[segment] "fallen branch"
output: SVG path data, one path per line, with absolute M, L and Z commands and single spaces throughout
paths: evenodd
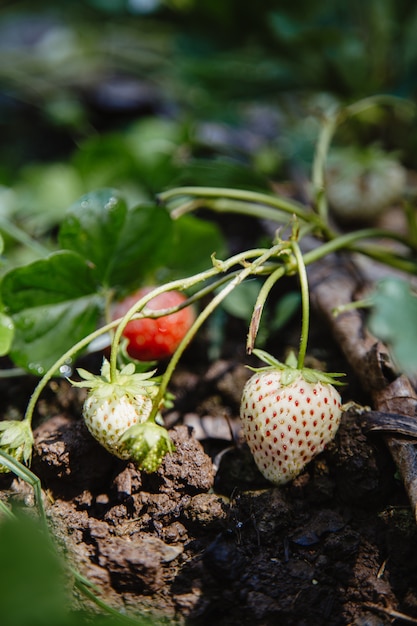
M 370 275 L 365 276 L 363 269 L 360 270 L 351 257 L 334 255 L 308 268 L 312 304 L 329 326 L 335 339 L 358 378 L 363 388 L 369 395 L 374 409 L 380 412 L 398 416 L 400 428 L 396 429 L 391 422 L 390 428 L 379 429 L 392 432 L 383 435 L 393 459 L 400 473 L 406 489 L 414 516 L 417 522 L 417 453 L 412 441 L 405 438 L 400 426 L 402 416 L 415 419 L 417 424 L 417 395 L 409 379 L 396 371 L 386 347 L 370 334 L 366 326 L 364 312 L 358 309 L 351 309 L 334 316 L 334 309 L 343 306 L 363 297 L 363 293 L 369 283 Z

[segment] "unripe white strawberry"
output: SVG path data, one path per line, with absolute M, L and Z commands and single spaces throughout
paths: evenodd
M 108 361 L 104 359 L 100 377 L 96 376 L 81 368 L 77 370 L 79 374 L 84 380 L 79 382 L 73 382 L 74 386 L 90 388 L 83 407 L 83 417 L 88 429 L 95 439 L 112 454 L 123 459 L 131 459 L 131 451 L 121 442 L 121 438 L 131 426 L 146 422 L 152 412 L 152 400 L 157 388 L 152 376 L 154 372 L 134 373 L 134 364 L 130 363 L 114 376 L 114 380 L 110 380 L 110 367 Z
M 131 426 L 146 421 L 152 408 L 152 402 L 150 398 L 144 395 L 132 397 L 128 395 L 119 397 L 117 393 L 112 393 L 107 397 L 103 397 L 100 392 L 93 391 L 86 400 L 83 407 L 83 417 L 89 431 L 98 442 L 110 452 L 121 459 L 129 459 L 130 453 L 120 443 L 120 438 Z
M 277 485 L 284 484 L 295 478 L 313 458 L 323 450 L 326 444 L 334 438 L 340 422 L 342 411 L 340 395 L 331 383 L 338 374 L 327 374 L 307 368 L 300 369 L 274 361 L 273 365 L 257 370 L 244 387 L 241 403 L 241 420 L 244 434 L 257 466 L 266 479 Z M 267 362 L 271 362 L 271 357 L 262 351 L 256 351 L 260 356 L 269 357 Z
M 401 199 L 404 193 L 406 184 L 406 170 L 394 156 L 385 153 L 374 147 L 360 150 L 354 148 L 348 148 L 331 151 L 326 174 L 326 189 L 328 201 L 333 212 L 341 221 L 371 221 Z

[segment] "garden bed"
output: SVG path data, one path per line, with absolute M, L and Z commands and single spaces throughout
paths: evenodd
M 52 380 L 39 403 L 32 470 L 41 478 L 51 528 L 68 560 L 98 589 L 100 597 L 119 610 L 147 615 L 157 623 L 182 624 L 289 624 L 300 625 L 390 624 L 397 619 L 410 623 L 417 620 L 417 597 L 413 583 L 416 567 L 416 526 L 405 489 L 381 434 L 368 432 L 369 425 L 355 408 L 344 413 L 336 439 L 291 483 L 280 488 L 269 485 L 258 472 L 241 437 L 238 416 L 241 390 L 251 372 L 244 366 L 248 361 L 231 328 L 221 358 L 209 363 L 204 357 L 204 337 L 188 350 L 170 385 L 176 399 L 164 416 L 177 450 L 167 456 L 156 474 L 143 474 L 132 464 L 113 458 L 91 437 L 80 416 L 85 391 L 73 387 L 65 379 Z M 371 400 L 371 395 L 331 335 L 322 311 L 314 313 L 311 324 L 310 359 L 324 360 L 334 369 L 348 371 L 348 383 L 342 392 L 343 399 Z M 29 377 L 3 386 L 3 407 L 10 413 L 17 396 L 24 406 L 35 380 Z M 2 478 L 2 487 L 18 495 L 31 493 L 27 485 L 9 476 Z M 287 328 L 280 350 L 297 341 L 297 329 Z M 98 367 L 100 356 L 87 357 L 91 368 Z

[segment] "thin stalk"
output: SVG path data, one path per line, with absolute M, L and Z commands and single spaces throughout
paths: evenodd
M 387 236 L 387 232 L 379 229 L 364 229 L 362 230 L 342 235 L 322 244 L 316 248 L 304 254 L 303 261 L 304 265 L 309 265 L 332 253 L 344 248 L 349 248 L 375 258 L 381 260 L 377 250 L 373 249 L 372 250 L 355 246 L 358 240 L 365 238 L 369 238 Z M 247 351 L 249 354 L 253 351 L 254 344 L 259 327 L 265 303 L 269 293 L 273 286 L 287 271 L 286 266 L 281 266 L 272 271 L 260 289 L 255 305 L 249 328 L 247 343 Z M 416 270 L 415 264 L 411 261 L 405 266 L 405 261 L 398 259 L 398 263 L 403 262 L 402 269 L 406 269 L 411 273 L 412 269 Z M 387 254 L 386 249 L 380 251 L 380 254 Z M 401 236 L 399 238 L 403 244 Z
M 328 218 L 328 210 L 327 199 L 325 191 L 325 170 L 327 158 L 331 142 L 336 130 L 338 124 L 339 118 L 338 114 L 326 117 L 321 129 L 316 146 L 312 169 L 312 180 L 314 196 L 314 201 L 317 212 L 324 224 L 327 224 Z
M 256 204 L 252 202 L 246 202 L 242 200 L 222 199 L 208 199 L 204 200 L 200 199 L 183 203 L 170 212 L 172 218 L 177 219 L 187 213 L 189 213 L 203 207 L 219 213 L 235 213 L 241 215 L 274 221 L 282 222 L 288 216 L 288 212 L 260 204 Z M 301 214 L 297 217 L 301 218 Z
M 323 225 L 316 215 L 309 210 L 303 205 L 280 197 L 275 195 L 245 190 L 225 188 L 207 187 L 180 187 L 160 193 L 158 197 L 161 202 L 168 202 L 174 198 L 184 196 L 186 197 L 193 196 L 204 198 L 228 199 L 252 204 L 253 208 L 247 213 L 255 217 L 259 217 L 259 205 L 264 205 L 282 211 L 291 215 L 295 215 L 305 221 L 315 221 L 321 228 Z M 225 211 L 224 205 L 220 210 Z
M 246 348 L 247 353 L 251 355 L 254 346 L 265 304 L 270 291 L 275 284 L 281 277 L 285 275 L 286 270 L 284 264 L 275 270 L 264 282 L 258 294 L 254 307 L 253 312 L 249 326 Z
M 1 500 L 0 501 L 0 513 L 2 513 L 7 517 L 14 520 L 15 519 L 15 515 L 14 514 L 6 504 Z
M 376 95 L 367 97 L 353 103 L 344 108 L 343 111 L 344 118 L 352 117 L 376 106 L 387 105 L 401 110 L 408 115 L 415 115 L 417 109 L 415 104 L 409 100 L 388 94 L 378 94 Z
M 308 342 L 310 315 L 309 288 L 307 274 L 304 259 L 297 241 L 291 241 L 291 246 L 296 260 L 300 284 L 302 308 L 302 320 L 300 340 L 297 364 L 297 369 L 303 369 Z
M 46 515 L 43 502 L 41 484 L 39 479 L 31 470 L 4 451 L 0 449 L 0 454 L 1 464 L 6 466 L 11 471 L 31 486 L 33 489 L 35 497 L 35 502 L 39 512 L 40 517 L 44 525 L 47 527 Z
M 258 268 L 264 264 L 268 259 L 280 253 L 283 245 L 279 244 L 262 253 L 258 258 L 245 268 L 241 270 L 227 286 L 214 296 L 214 297 L 200 314 L 182 340 L 167 366 L 159 386 L 157 395 L 154 400 L 153 409 L 149 417 L 150 421 L 155 419 L 157 412 L 166 392 L 167 387 L 177 364 L 184 351 L 202 325 L 227 295 L 249 276 L 257 273 Z
M 365 248 L 356 248 L 355 244 L 364 239 L 383 238 L 387 238 L 408 245 L 405 240 L 401 235 L 377 228 L 368 228 L 347 233 L 338 236 L 326 242 L 314 249 L 304 254 L 304 261 L 307 265 L 331 253 L 344 248 L 357 251 L 367 255 L 369 253 Z M 386 248 L 380 251 L 386 253 Z
M 75 344 L 60 357 L 46 372 L 38 383 L 33 392 L 28 403 L 23 420 L 24 419 L 30 423 L 32 422 L 34 409 L 39 398 L 43 390 L 59 369 L 61 367 L 78 352 L 88 345 L 88 344 L 101 335 L 111 331 L 116 327 L 120 320 L 115 320 L 91 333 Z
M 384 248 L 375 246 L 371 247 L 362 246 L 358 245 L 359 246 L 352 246 L 348 249 L 352 251 L 357 252 L 375 260 L 383 264 L 413 275 L 417 274 L 417 260 L 412 258 L 408 259 L 391 253 Z

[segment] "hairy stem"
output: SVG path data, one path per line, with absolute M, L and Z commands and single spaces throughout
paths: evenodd
M 303 369 L 308 341 L 310 314 L 309 292 L 308 279 L 304 259 L 297 241 L 293 240 L 291 246 L 296 260 L 300 284 L 302 308 L 302 322 L 300 340 L 297 364 L 298 369 Z

